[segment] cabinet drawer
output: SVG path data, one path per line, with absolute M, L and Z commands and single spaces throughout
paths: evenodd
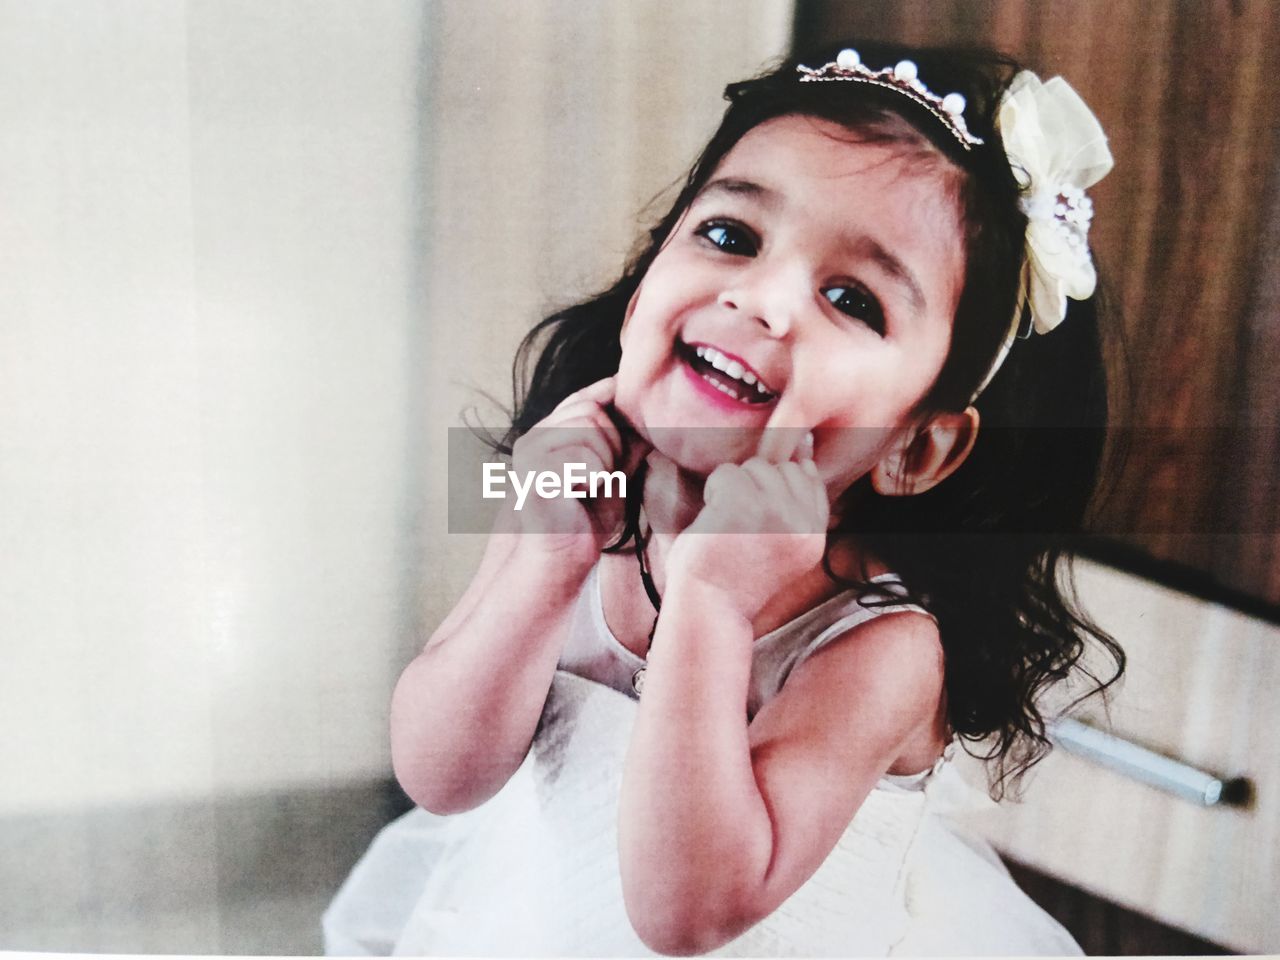
M 1248 806 L 1200 806 L 1058 748 L 1028 776 L 1022 803 L 1006 802 L 977 823 L 997 847 L 1010 857 L 1086 890 L 1241 952 L 1280 952 L 1280 878 L 1280 628 L 1101 565 L 1079 561 L 1076 574 L 1081 601 L 1093 617 L 1121 643 L 1130 660 L 1124 681 L 1113 691 L 1109 708 L 1094 698 L 1073 715 L 1118 736 L 1216 775 L 1248 778 L 1255 787 Z

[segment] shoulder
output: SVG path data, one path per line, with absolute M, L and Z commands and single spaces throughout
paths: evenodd
M 945 664 L 940 635 L 935 619 L 920 610 L 904 608 L 885 611 L 867 619 L 837 629 L 797 665 L 784 688 L 823 688 L 832 693 L 853 692 L 872 697 L 896 715 L 907 713 L 931 713 L 943 688 Z
M 944 693 L 945 662 L 937 624 L 927 613 L 908 608 L 880 614 L 839 630 L 797 664 L 780 691 L 759 713 L 751 725 L 760 736 L 769 738 L 783 730 L 813 743 L 826 743 L 830 749 L 856 753 L 865 776 L 875 766 L 877 778 L 907 753 L 918 753 L 915 743 L 935 741 Z

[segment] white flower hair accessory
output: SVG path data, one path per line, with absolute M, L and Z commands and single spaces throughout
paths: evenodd
M 1084 193 L 1110 171 L 1114 163 L 1099 121 L 1069 84 L 1059 76 L 1043 83 L 1033 72 L 1023 71 L 1014 78 L 998 109 L 996 125 L 1001 134 L 1008 160 L 1022 191 L 1020 206 L 1029 219 L 1018 303 L 1010 330 L 992 367 L 972 397 L 976 399 L 996 374 L 1018 334 L 1026 304 L 1030 306 L 1031 326 L 1023 336 L 1051 331 L 1065 318 L 1068 298 L 1083 300 L 1093 295 L 1096 285 L 1096 274 L 1087 239 L 1093 213 L 1092 202 Z

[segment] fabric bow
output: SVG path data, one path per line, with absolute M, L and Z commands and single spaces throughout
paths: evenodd
M 1015 77 L 998 110 L 997 125 L 1012 169 L 1022 188 L 1021 207 L 1029 219 L 1023 289 L 1030 302 L 1034 331 L 1045 334 L 1065 318 L 1068 297 L 1079 300 L 1093 295 L 1097 277 L 1086 238 L 1092 217 L 1092 203 L 1083 192 L 1108 173 L 1114 164 L 1101 124 L 1076 92 L 1059 76 L 1043 84 L 1035 74 L 1026 70 Z

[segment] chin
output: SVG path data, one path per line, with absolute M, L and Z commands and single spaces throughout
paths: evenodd
M 644 427 L 641 431 L 657 452 L 683 469 L 694 474 L 706 476 L 725 463 L 741 464 L 753 456 L 759 444 L 759 431 L 737 428 L 690 426 L 686 427 Z
M 699 402 L 697 396 L 689 394 L 687 386 L 669 379 L 656 378 L 656 383 L 630 377 L 624 365 L 619 374 L 614 407 L 658 453 L 690 473 L 706 476 L 723 463 L 742 463 L 751 458 L 759 447 L 764 422 L 754 424 L 726 422 L 725 410 Z

